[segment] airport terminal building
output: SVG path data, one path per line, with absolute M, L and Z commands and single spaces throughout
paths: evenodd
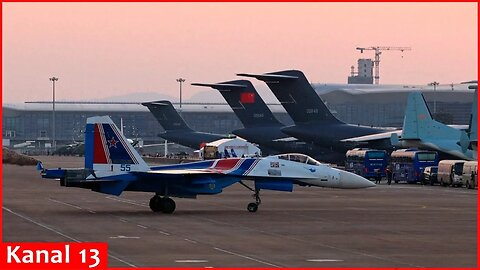
M 432 113 L 436 110 L 436 119 L 448 124 L 468 124 L 470 116 L 474 90 L 468 88 L 469 84 L 445 85 L 438 86 L 435 91 L 429 86 L 422 87 L 404 86 L 312 84 L 332 112 L 341 120 L 347 123 L 364 125 L 379 126 L 401 127 L 408 93 L 412 91 L 422 91 Z M 83 141 L 86 118 L 98 115 L 109 115 L 118 126 L 123 123 L 124 134 L 129 138 L 141 138 L 145 144 L 165 142 L 157 135 L 164 130 L 145 106 L 135 103 L 81 103 L 57 102 L 55 108 L 55 138 L 58 146 Z M 20 104 L 3 104 L 3 145 L 12 148 L 27 148 L 41 150 L 47 149 L 52 145 L 53 133 L 52 125 L 53 121 L 52 103 L 33 102 Z M 192 103 L 182 105 L 181 115 L 193 130 L 197 131 L 226 134 L 243 126 L 226 103 L 214 103 L 208 104 Z M 269 104 L 270 108 L 279 121 L 287 125 L 293 124 L 293 122 L 280 104 Z

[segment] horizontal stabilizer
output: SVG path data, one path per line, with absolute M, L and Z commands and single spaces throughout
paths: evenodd
M 39 161 L 36 166 L 36 170 L 41 171 L 45 170 L 44 169 L 43 163 L 40 161 Z
M 129 182 L 127 181 L 108 181 L 110 182 L 105 182 L 99 185 L 97 188 L 93 189 L 93 190 L 101 193 L 113 195 L 118 196 L 122 193 L 129 184 Z
M 193 83 L 190 85 L 197 86 L 201 86 L 210 87 L 219 90 L 229 90 L 237 88 L 239 89 L 248 88 L 246 87 L 248 86 L 239 84 L 223 83 L 210 84 L 204 83 Z
M 394 133 L 392 133 L 390 138 L 390 142 L 392 146 L 398 146 L 399 144 L 399 138 L 398 134 Z
M 290 80 L 297 79 L 300 77 L 287 75 L 271 74 L 254 74 L 240 73 L 236 76 L 249 77 L 255 78 L 262 81 L 271 81 Z
M 146 102 L 141 103 L 141 105 L 146 106 L 153 106 L 151 105 L 156 106 L 154 105 L 159 106 L 167 106 L 171 105 L 163 100 L 160 101 L 156 101 Z
M 390 131 L 376 134 L 347 138 L 340 141 L 343 142 L 369 142 L 379 140 L 389 139 L 394 134 L 398 136 L 401 135 L 402 131 L 400 130 L 396 130 L 394 131 Z

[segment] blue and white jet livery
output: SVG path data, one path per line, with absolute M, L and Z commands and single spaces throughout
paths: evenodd
M 149 206 L 153 212 L 173 213 L 175 209 L 175 203 L 170 197 L 195 198 L 199 195 L 211 195 L 221 193 L 223 189 L 238 182 L 254 192 L 255 202 L 249 203 L 247 209 L 251 212 L 256 212 L 260 203 L 260 189 L 292 192 L 294 185 L 351 189 L 372 187 L 376 185 L 360 176 L 321 163 L 303 154 L 286 154 L 261 158 L 236 158 L 202 161 L 183 164 L 150 167 L 127 141 L 110 118 L 106 116 L 95 116 L 87 119 L 85 145 L 85 168 L 79 169 L 44 169 L 39 163 L 43 178 L 60 179 L 61 186 L 86 188 L 98 192 L 106 194 L 119 195 L 124 191 L 135 191 L 150 192 L 155 194 L 150 200 Z M 244 181 L 253 181 L 253 187 L 248 186 Z

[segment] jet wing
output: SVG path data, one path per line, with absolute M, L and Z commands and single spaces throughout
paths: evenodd
M 176 170 L 154 170 L 143 172 L 141 172 L 141 174 L 152 175 L 194 175 L 215 174 L 225 174 L 222 170 L 208 169 L 178 169 Z
M 357 143 L 364 142 L 368 142 L 372 141 L 381 140 L 390 139 L 392 134 L 396 134 L 397 136 L 401 136 L 402 132 L 402 130 L 396 130 L 394 131 L 390 131 L 377 134 L 368 135 L 356 137 L 349 138 L 341 140 L 341 142 L 359 142 Z

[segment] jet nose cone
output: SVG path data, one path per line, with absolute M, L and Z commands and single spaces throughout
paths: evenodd
M 361 176 L 348 172 L 344 171 L 340 171 L 340 182 L 341 188 L 352 189 L 364 188 L 375 187 L 376 185 L 371 181 Z

